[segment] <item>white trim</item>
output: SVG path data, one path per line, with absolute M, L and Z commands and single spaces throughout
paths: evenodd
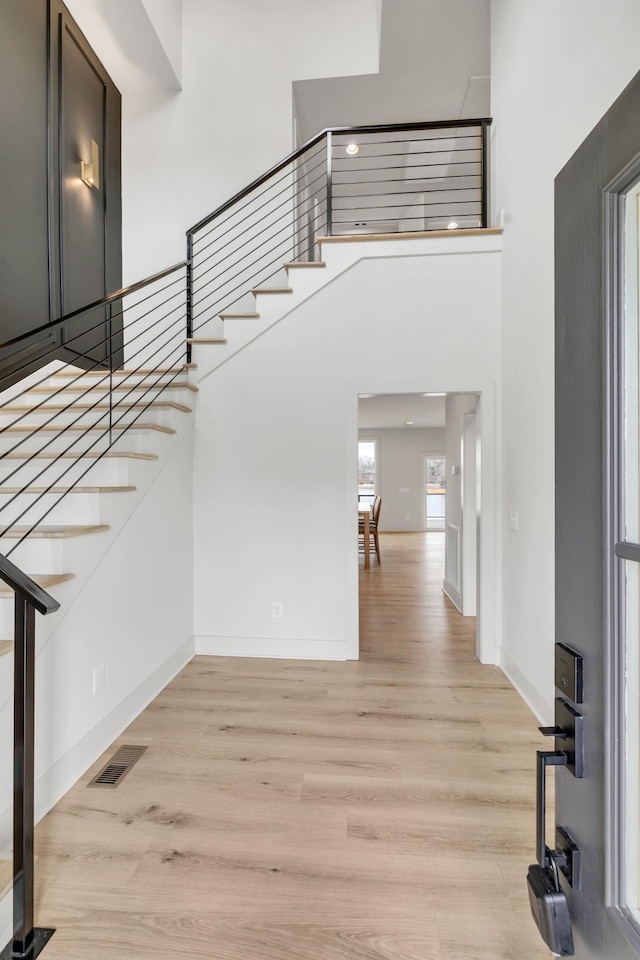
M 343 661 L 349 659 L 347 640 L 325 640 L 267 637 L 231 637 L 202 635 L 195 637 L 195 655 L 260 658 Z
M 536 687 L 532 684 L 506 652 L 503 646 L 501 650 L 501 661 L 499 665 L 507 678 L 534 714 L 540 723 L 549 725 L 553 724 L 553 707 L 546 698 L 542 697 Z
M 35 813 L 36 823 L 40 821 L 67 792 L 96 760 L 141 712 L 190 661 L 194 654 L 194 641 L 192 637 L 126 697 L 79 741 L 47 770 L 38 776 L 35 787 L 36 808 Z M 11 835 L 13 810 L 12 805 L 0 813 L 0 835 Z
M 462 614 L 462 598 L 456 589 L 444 578 L 442 586 L 443 591 L 455 606 L 458 611 Z

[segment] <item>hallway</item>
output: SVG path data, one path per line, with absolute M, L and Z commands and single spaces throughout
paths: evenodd
M 131 960 L 197 957 L 214 960 L 542 960 L 549 956 L 530 919 L 525 877 L 534 852 L 534 758 L 540 741 L 535 720 L 497 667 L 480 667 L 474 656 L 474 624 L 462 619 L 442 593 L 443 534 L 382 535 L 382 566 L 360 571 L 362 660 L 348 663 L 196 658 L 133 723 L 117 743 L 149 744 L 149 749 L 117 790 L 87 790 L 85 785 L 112 753 L 111 749 L 41 823 L 36 834 L 37 923 L 59 927 L 45 954 L 51 960 Z

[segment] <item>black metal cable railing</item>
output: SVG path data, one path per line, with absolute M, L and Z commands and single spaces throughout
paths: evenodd
M 408 233 L 487 226 L 487 130 L 491 120 L 483 119 L 326 129 L 188 231 L 189 336 L 231 311 L 249 315 L 256 309 L 247 295 L 254 290 L 286 282 L 282 270 L 284 263 L 312 261 L 318 257 L 318 239 L 324 236 Z
M 0 483 L 0 538 L 14 541 L 4 554 L 9 557 L 56 509 L 61 502 L 104 457 L 123 451 L 122 438 L 135 426 L 160 396 L 184 374 L 186 315 L 186 263 L 182 263 L 86 307 L 33 334 L 56 334 L 38 357 L 45 368 L 31 378 L 18 403 L 15 396 L 0 397 L 0 416 L 10 419 L 0 425 L 0 443 L 4 441 L 2 456 L 5 465 Z M 13 367 L 12 375 L 30 371 L 30 360 Z M 13 342 L 0 349 L 0 358 L 14 346 Z

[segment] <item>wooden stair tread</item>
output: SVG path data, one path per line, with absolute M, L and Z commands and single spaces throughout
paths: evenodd
M 138 489 L 134 486 L 130 485 L 124 486 L 56 486 L 49 488 L 43 486 L 39 487 L 35 486 L 31 487 L 6 487 L 0 486 L 0 495 L 6 495 L 22 493 L 27 494 L 38 494 L 45 493 L 56 494 L 79 493 L 111 493 L 132 492 Z
M 318 244 L 326 243 L 355 242 L 370 242 L 392 240 L 400 240 L 462 236 L 499 235 L 503 233 L 503 228 L 476 228 L 465 228 L 409 232 L 403 233 L 369 234 L 356 235 L 352 234 L 317 238 Z
M 175 374 L 182 373 L 187 369 L 198 366 L 194 364 L 182 364 L 178 367 L 170 368 L 162 368 L 118 369 L 113 371 L 113 376 L 129 376 L 138 375 L 142 376 Z M 74 377 L 91 377 L 108 376 L 109 372 L 107 369 L 103 369 L 89 370 L 85 371 L 79 368 L 56 371 L 49 376 L 57 378 Z
M 212 344 L 223 345 L 229 342 L 225 339 L 205 338 L 187 338 L 187 342 L 191 344 Z
M 289 294 L 293 293 L 293 288 L 257 288 L 250 291 L 253 295 L 264 294 L 274 295 L 275 294 Z
M 13 425 L 0 429 L 0 435 L 8 433 L 30 433 L 36 430 L 40 433 L 60 433 L 68 431 L 80 432 L 99 431 L 105 432 L 109 429 L 108 422 L 92 425 L 83 424 L 63 425 L 48 425 L 39 427 L 32 425 Z M 170 434 L 175 434 L 176 430 L 160 424 L 134 422 L 130 424 L 120 423 L 113 425 L 112 430 L 123 430 L 127 429 L 150 430 Z
M 153 460 L 157 460 L 158 456 L 154 454 L 126 451 L 121 452 L 111 451 L 106 452 L 90 451 L 69 451 L 61 453 L 51 452 L 23 452 L 13 451 L 13 452 L 0 455 L 0 460 L 18 459 L 18 460 L 41 459 L 87 459 L 124 457 L 134 459 Z
M 113 384 L 113 392 L 156 388 L 160 391 L 172 389 L 185 389 L 194 392 L 198 392 L 198 388 L 188 382 L 154 383 L 139 381 L 139 382 L 128 384 Z M 79 383 L 77 384 L 70 384 L 55 388 L 48 386 L 43 387 L 41 386 L 31 388 L 24 392 L 27 394 L 44 394 L 55 392 L 58 396 L 65 393 L 83 393 L 87 391 L 94 390 L 103 385 L 99 384 L 93 385 Z M 105 393 L 110 392 L 105 388 Z
M 81 536 L 109 530 L 109 525 L 104 524 L 82 525 L 63 524 L 57 525 L 42 524 L 37 526 L 30 534 L 30 538 L 37 539 L 63 539 L 71 537 Z M 0 539 L 19 539 L 31 530 L 31 525 L 27 524 L 11 525 L 6 532 L 0 528 Z
M 245 319 L 257 319 L 260 317 L 260 313 L 223 313 L 219 314 L 219 317 L 224 320 L 227 319 L 234 319 L 238 318 Z
M 310 261 L 308 262 L 292 262 L 283 264 L 285 270 L 295 269 L 302 268 L 326 268 L 326 263 L 322 261 Z
M 8 654 L 13 652 L 14 644 L 13 640 L 0 640 L 0 657 Z M 6 861 L 0 860 L 0 896 L 3 888 L 2 877 L 2 870 L 3 866 Z
M 30 404 L 8 405 L 0 408 L 0 413 L 18 413 L 30 411 L 34 414 L 63 411 L 71 409 L 75 411 L 90 410 L 102 411 L 111 409 L 109 404 L 43 404 L 36 407 Z M 152 401 L 146 407 L 175 409 L 181 412 L 190 413 L 192 409 L 185 405 L 174 401 Z M 115 409 L 120 410 L 135 409 L 137 403 L 128 403 L 118 402 Z
M 45 590 L 67 581 L 74 579 L 75 574 L 65 573 L 63 574 L 29 574 L 30 578 Z M 13 596 L 14 591 L 5 584 L 0 582 L 0 598 L 7 598 Z

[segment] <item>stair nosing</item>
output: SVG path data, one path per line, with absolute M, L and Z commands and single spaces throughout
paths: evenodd
M 435 238 L 462 236 L 497 235 L 503 235 L 503 228 L 477 228 L 463 228 L 452 230 L 417 231 L 402 233 L 372 234 L 355 234 L 335 235 L 317 238 L 317 243 L 366 242 L 385 241 L 389 240 Z
M 164 376 L 172 374 L 184 373 L 186 369 L 197 368 L 197 364 L 184 364 L 179 367 L 171 368 L 148 368 L 132 369 L 124 368 L 111 371 L 114 376 L 148 376 L 153 375 Z M 89 377 L 108 376 L 110 372 L 108 369 L 94 370 L 84 370 L 77 368 L 73 370 L 61 370 L 52 372 L 49 376 L 52 378 L 77 377 Z
M 72 537 L 87 535 L 100 532 L 104 532 L 110 529 L 109 525 L 104 524 L 76 525 L 69 524 L 51 525 L 43 524 L 35 528 L 29 535 L 29 539 L 65 539 Z M 31 530 L 31 525 L 12 525 L 8 524 L 6 529 L 0 529 L 0 539 L 19 539 Z
M 118 452 L 118 451 L 109 450 L 104 452 L 86 451 L 68 451 L 60 453 L 53 452 L 45 453 L 40 451 L 28 453 L 29 452 L 18 453 L 14 452 L 0 455 L 0 460 L 15 460 L 20 459 L 24 460 L 35 459 L 57 459 L 61 458 L 68 459 L 94 459 L 108 457 L 108 458 L 123 457 L 135 459 L 152 460 L 157 460 L 158 456 L 154 454 L 131 451 Z
M 85 432 L 96 431 L 108 432 L 109 428 L 108 424 L 89 424 L 53 425 L 49 424 L 44 426 L 32 425 L 11 425 L 0 429 L 0 436 L 10 433 L 30 433 L 34 432 L 41 433 Z M 177 433 L 175 429 L 159 424 L 154 424 L 133 422 L 129 424 L 123 424 L 119 423 L 112 426 L 112 430 L 122 431 L 127 429 L 148 430 L 170 434 Z
M 92 494 L 132 492 L 136 491 L 137 487 L 133 485 L 109 486 L 69 486 L 65 487 L 55 486 L 50 488 L 44 487 L 4 487 L 0 485 L 0 495 L 25 494 L 33 495 L 46 493 L 55 494 L 66 494 L 73 493 Z
M 221 313 L 217 315 L 222 319 L 259 319 L 261 314 L 257 313 Z
M 44 589 L 48 589 L 57 585 L 71 580 L 75 578 L 75 574 L 71 573 L 63 574 L 29 574 L 29 578 L 33 580 Z M 14 595 L 14 591 L 4 584 L 0 584 L 0 599 L 6 599 Z
M 14 405 L 9 404 L 4 407 L 0 407 L 0 414 L 5 413 L 31 412 L 35 413 L 48 412 L 63 412 L 71 409 L 76 410 L 96 411 L 114 409 L 108 404 L 41 404 L 36 406 L 28 404 Z M 147 409 L 151 407 L 165 407 L 188 413 L 193 413 L 192 409 L 175 401 L 153 401 L 147 405 Z M 115 409 L 128 410 L 134 410 L 138 406 L 135 402 L 130 404 L 118 402 Z
M 295 262 L 285 263 L 283 266 L 285 270 L 295 269 L 302 268 L 326 268 L 326 262 L 322 261 L 312 261 L 308 262 Z
M 147 383 L 141 381 L 135 383 L 127 384 L 121 383 L 113 384 L 112 391 L 133 390 L 139 390 L 143 388 L 149 390 L 156 388 L 160 391 L 172 389 L 185 389 L 194 392 L 198 392 L 198 388 L 192 384 L 185 382 L 176 383 L 172 382 L 164 384 L 160 383 Z M 44 387 L 40 386 L 30 388 L 25 391 L 25 395 L 44 394 L 53 392 L 57 396 L 61 395 L 65 392 L 72 393 L 82 393 L 97 389 L 98 385 L 76 384 L 63 385 L 54 390 L 52 387 Z M 107 394 L 111 391 L 105 390 L 104 392 Z
M 270 295 L 283 294 L 289 294 L 293 293 L 293 288 L 257 288 L 250 291 L 254 296 L 266 294 Z

